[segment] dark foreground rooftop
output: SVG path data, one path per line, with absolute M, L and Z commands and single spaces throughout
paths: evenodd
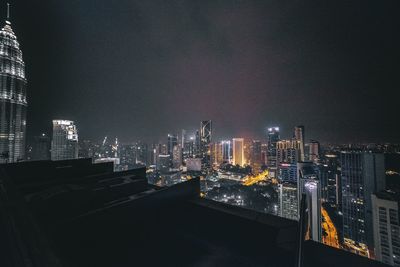
M 114 174 L 112 163 L 91 164 L 90 158 L 70 161 L 45 161 L 0 165 L 0 236 L 1 266 L 298 266 L 297 255 L 299 244 L 299 235 L 297 222 L 204 199 L 199 197 L 199 180 L 195 179 L 166 188 L 161 188 L 147 184 L 144 168 Z M 304 243 L 303 266 L 385 266 L 376 262 L 313 242 L 308 241 Z

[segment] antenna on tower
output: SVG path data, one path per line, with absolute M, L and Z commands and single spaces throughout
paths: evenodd
M 7 3 L 7 20 L 9 20 L 10 16 L 10 5 L 11 4 Z

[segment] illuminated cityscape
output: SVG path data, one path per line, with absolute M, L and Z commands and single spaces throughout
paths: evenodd
M 57 11 L 63 14 L 62 7 L 73 8 L 64 16 L 80 17 L 87 13 L 90 19 L 70 20 L 77 32 L 59 33 L 62 29 L 55 28 L 54 41 L 39 49 L 32 40 L 32 26 L 26 17 L 20 21 L 24 51 L 38 54 L 25 56 L 30 83 L 28 88 L 21 48 L 11 24 L 10 7 L 7 3 L 5 26 L 0 31 L 0 218 L 0 235 L 6 236 L 0 245 L 10 257 L 5 266 L 85 266 L 265 266 L 267 254 L 273 266 L 400 266 L 400 145 L 395 126 L 388 127 L 394 112 L 386 112 L 380 103 L 392 108 L 388 101 L 373 100 L 376 87 L 348 94 L 361 74 L 341 72 L 340 57 L 320 56 L 323 62 L 331 60 L 331 66 L 312 65 L 313 70 L 297 73 L 301 68 L 289 52 L 304 49 L 311 61 L 316 59 L 305 47 L 291 48 L 291 40 L 302 34 L 284 27 L 294 36 L 275 44 L 274 30 L 265 35 L 258 24 L 274 27 L 275 19 L 267 22 L 257 9 L 267 12 L 267 7 L 249 0 L 246 4 L 240 2 L 193 5 L 192 1 L 150 6 L 144 3 L 122 4 L 130 16 L 119 10 L 119 19 L 102 25 L 101 35 L 96 24 L 104 9 L 94 16 L 90 5 L 61 4 Z M 333 42 L 317 52 L 338 49 Z M 272 42 L 273 56 L 263 50 Z M 368 64 L 352 63 L 364 71 Z M 64 65 L 51 55 L 59 53 Z M 261 57 L 272 58 L 274 65 L 266 67 L 270 63 Z M 383 128 L 374 127 L 378 116 Z M 319 81 L 328 89 L 321 94 Z M 70 42 L 68 34 L 81 36 Z M 18 3 L 18 9 L 28 12 L 24 5 Z M 51 52 L 50 46 L 59 47 L 60 51 Z M 42 84 L 53 89 L 40 91 Z M 87 54 L 96 60 L 88 64 Z M 318 14 L 314 22 L 324 21 Z M 83 38 L 80 31 L 91 33 Z M 122 38 L 120 26 L 127 34 Z M 362 74 L 374 72 L 368 68 Z M 60 45 L 65 40 L 65 51 Z M 311 76 L 320 76 L 323 82 Z

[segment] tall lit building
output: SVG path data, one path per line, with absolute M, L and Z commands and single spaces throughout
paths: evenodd
M 291 139 L 293 140 L 281 140 L 276 143 L 276 159 L 278 167 L 280 163 L 284 163 L 297 164 L 297 162 L 301 161 L 301 142 L 295 139 Z
M 309 144 L 309 160 L 315 162 L 317 162 L 319 158 L 320 150 L 320 146 L 319 142 L 315 140 L 311 140 Z
M 172 155 L 174 146 L 178 145 L 178 136 L 175 134 L 168 134 L 167 145 L 167 154 Z
M 171 156 L 167 154 L 159 154 L 158 157 L 156 166 L 157 170 L 161 173 L 167 173 L 170 171 L 171 161 Z
M 212 123 L 211 119 L 206 121 L 201 121 L 200 128 L 200 144 L 201 158 L 203 159 L 203 163 L 208 166 L 210 165 L 210 146 L 212 139 Z
M 262 143 L 261 146 L 261 159 L 263 167 L 265 165 L 267 165 L 267 161 L 268 145 L 266 143 Z
M 261 143 L 259 140 L 253 140 L 251 146 L 250 164 L 254 173 L 257 173 L 261 171 L 262 161 L 261 150 L 262 152 Z
M 134 147 L 135 149 L 135 164 L 144 165 L 149 165 L 150 161 L 149 158 L 148 145 L 145 143 L 141 141 L 137 141 L 139 142 L 136 142 Z
M 301 126 L 296 126 L 294 130 L 294 138 L 300 142 L 300 157 L 299 161 L 305 162 L 305 143 L 304 145 L 305 139 L 305 130 L 304 126 L 300 125 Z
M 229 140 L 223 140 L 222 142 L 221 140 L 222 152 L 222 161 L 225 163 L 232 163 L 232 142 Z
M 9 19 L 9 12 L 7 12 L 7 19 L 4 26 L 0 31 L 0 163 L 15 162 L 25 159 L 26 122 L 27 98 L 26 87 L 27 81 L 25 75 L 25 65 L 17 38 L 11 27 Z
M 267 154 L 267 166 L 273 170 L 277 168 L 277 142 L 278 142 L 280 138 L 279 131 L 279 127 L 270 127 L 272 128 L 268 128 L 267 137 L 267 142 L 268 147 Z
M 191 138 L 187 133 L 186 130 L 182 130 L 181 142 L 182 154 L 182 158 L 183 160 L 193 156 L 194 150 L 194 139 L 193 135 Z
M 371 197 L 372 203 L 373 226 L 375 254 L 375 259 L 387 264 L 394 266 L 400 266 L 400 235 L 399 204 L 400 198 L 399 194 L 391 191 L 384 191 L 373 194 Z
M 279 190 L 280 212 L 280 216 L 283 217 L 294 220 L 298 220 L 298 202 L 297 187 L 296 183 L 280 183 L 279 186 Z
M 297 183 L 297 164 L 300 160 L 301 146 L 301 142 L 295 138 L 291 140 L 281 140 L 277 142 L 276 155 L 277 159 L 277 169 L 278 167 L 277 176 L 280 182 L 288 182 Z
M 78 132 L 76 127 L 73 121 L 65 120 L 53 120 L 53 130 L 51 148 L 51 160 L 59 160 L 74 159 L 78 158 Z
M 343 231 L 344 243 L 349 250 L 364 256 L 371 256 L 374 247 L 373 240 L 372 213 L 371 194 L 381 191 L 385 189 L 385 178 L 384 155 L 380 154 L 356 151 L 345 151 L 341 153 L 341 177 L 342 197 Z
M 321 225 L 322 221 L 321 212 L 321 188 L 319 179 L 317 174 L 312 163 L 306 162 L 297 162 L 298 178 L 298 203 L 301 203 L 301 196 L 304 194 L 306 198 L 307 211 L 308 218 L 308 222 L 310 238 L 316 242 L 320 242 L 322 237 L 322 229 Z
M 177 145 L 173 147 L 172 158 L 172 167 L 175 169 L 179 169 L 181 167 L 182 163 L 182 150 L 180 145 Z
M 322 191 L 321 200 L 328 203 L 332 206 L 339 207 L 341 200 L 340 174 L 338 166 L 339 164 L 338 160 L 338 156 L 334 154 L 325 154 L 321 160 L 321 162 L 318 166 L 319 177 L 321 182 L 321 189 Z
M 214 165 L 219 165 L 223 163 L 223 147 L 222 142 L 219 142 L 215 143 L 211 143 L 210 145 L 210 149 L 211 163 Z
M 194 140 L 194 157 L 196 157 L 200 158 L 201 156 L 201 145 L 200 134 L 199 130 L 196 130 Z
M 245 166 L 244 149 L 244 139 L 242 138 L 233 138 L 233 165 Z

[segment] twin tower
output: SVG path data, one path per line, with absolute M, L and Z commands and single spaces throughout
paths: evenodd
M 22 161 L 25 157 L 26 121 L 27 100 L 26 87 L 27 81 L 25 75 L 25 64 L 23 60 L 22 53 L 16 36 L 12 29 L 9 19 L 9 9 L 7 9 L 7 18 L 4 26 L 0 32 L 0 163 L 8 163 Z

